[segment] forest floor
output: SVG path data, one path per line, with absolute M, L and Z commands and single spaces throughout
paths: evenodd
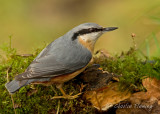
M 160 88 L 159 90 L 160 82 L 160 58 L 156 58 L 148 59 L 146 56 L 142 59 L 138 57 L 136 48 L 132 47 L 127 52 L 123 52 L 118 55 L 113 55 L 109 54 L 105 49 L 97 51 L 94 57 L 92 62 L 85 71 L 75 78 L 64 84 L 63 88 L 67 93 L 72 95 L 76 94 L 80 92 L 82 93 L 78 98 L 74 99 L 52 99 L 53 96 L 58 95 L 62 95 L 60 91 L 53 85 L 48 87 L 40 85 L 29 85 L 22 87 L 19 91 L 12 95 L 9 94 L 5 87 L 5 83 L 12 80 L 15 76 L 25 71 L 28 66 L 41 50 L 42 49 L 38 49 L 32 54 L 25 54 L 21 55 L 17 54 L 16 50 L 10 46 L 3 46 L 1 49 L 3 50 L 4 56 L 0 56 L 0 114 L 9 113 L 25 114 L 30 113 L 36 113 L 43 114 L 47 113 L 51 114 L 62 113 L 109 113 L 126 114 L 134 112 L 137 113 L 143 112 L 144 114 L 151 113 L 155 113 L 160 112 Z

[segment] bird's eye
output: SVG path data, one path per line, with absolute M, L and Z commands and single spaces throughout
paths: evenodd
M 93 30 L 93 28 L 89 28 L 89 31 L 92 32 Z

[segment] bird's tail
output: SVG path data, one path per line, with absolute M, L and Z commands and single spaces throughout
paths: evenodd
M 22 81 L 23 84 L 19 84 L 22 82 L 17 80 L 12 80 L 12 81 L 5 84 L 5 86 L 9 92 L 9 93 L 13 94 L 14 93 L 18 90 L 24 86 L 28 84 L 28 80 L 23 80 L 23 83 Z
M 25 73 L 20 74 L 15 77 L 15 79 L 10 82 L 6 83 L 5 86 L 9 92 L 9 93 L 13 94 L 14 93 L 24 86 L 25 86 L 33 82 L 43 82 L 48 81 L 51 79 L 49 78 L 42 78 L 38 79 L 40 78 L 34 79 L 23 79 L 23 76 L 28 74 L 26 73 L 28 72 L 23 72 Z

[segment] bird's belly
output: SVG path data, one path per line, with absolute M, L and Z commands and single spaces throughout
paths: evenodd
M 70 74 L 58 76 L 51 79 L 51 82 L 56 83 L 63 83 L 70 80 L 71 79 L 75 77 L 85 70 L 86 67 L 83 68 L 77 71 Z
M 51 80 L 50 81 L 40 82 L 34 82 L 31 84 L 42 84 L 46 86 L 48 86 L 54 84 L 63 84 L 63 83 L 68 81 L 72 79 L 78 75 L 82 72 L 84 71 L 87 66 L 85 66 L 85 67 L 77 71 L 70 74 L 62 75 L 51 78 Z

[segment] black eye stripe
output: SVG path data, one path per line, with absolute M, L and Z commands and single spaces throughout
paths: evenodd
M 74 40 L 78 37 L 77 36 L 89 33 L 103 31 L 105 29 L 103 28 L 90 28 L 88 29 L 83 29 L 73 34 L 75 35 L 72 36 L 72 40 Z
M 90 27 L 89 32 L 96 32 L 103 31 L 103 28 L 98 28 L 100 29 L 96 28 L 91 28 Z

